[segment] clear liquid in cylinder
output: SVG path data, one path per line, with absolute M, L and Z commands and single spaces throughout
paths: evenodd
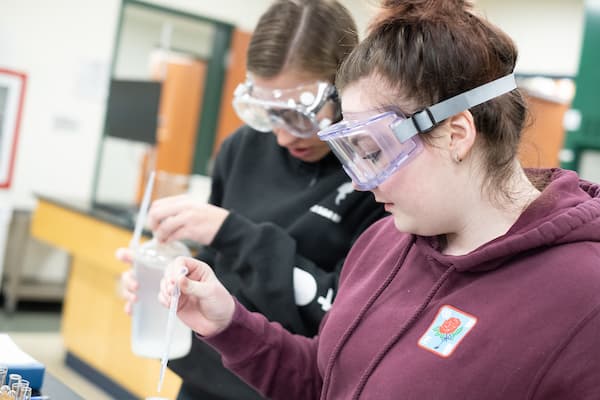
M 138 282 L 137 301 L 133 304 L 132 319 L 132 332 L 131 341 L 133 353 L 139 356 L 158 359 L 162 358 L 166 343 L 166 330 L 169 310 L 161 304 L 158 299 L 160 284 L 165 269 L 169 262 L 179 255 L 190 256 L 186 246 L 179 242 L 173 242 L 165 244 L 159 244 L 153 240 L 141 246 L 135 258 L 134 265 L 136 278 Z M 172 341 L 169 348 L 169 359 L 184 357 L 190 350 L 192 337 L 190 328 L 176 318 L 173 327 Z

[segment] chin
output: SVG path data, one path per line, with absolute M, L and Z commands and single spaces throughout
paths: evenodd
M 393 210 L 392 215 L 394 220 L 394 224 L 397 230 L 404 233 L 421 235 L 424 233 L 422 232 L 423 222 L 422 221 L 418 221 L 411 217 L 404 214 L 399 215 L 397 211 Z
M 397 215 L 393 214 L 394 222 L 394 224 L 397 230 L 401 232 L 411 233 L 415 229 L 411 229 L 411 225 L 408 223 L 407 219 L 402 217 L 398 217 Z
M 297 157 L 301 160 L 308 163 L 312 163 L 317 162 L 323 159 L 329 153 L 322 154 L 318 153 L 314 153 L 303 157 Z

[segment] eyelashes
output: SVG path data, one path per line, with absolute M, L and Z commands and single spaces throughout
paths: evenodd
M 381 150 L 377 150 L 362 157 L 362 159 L 370 161 L 373 163 L 376 163 L 379 159 L 381 155 Z

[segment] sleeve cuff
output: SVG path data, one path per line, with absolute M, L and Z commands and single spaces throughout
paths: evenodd
M 228 363 L 237 363 L 249 358 L 259 350 L 262 346 L 264 335 L 264 326 L 266 322 L 265 318 L 261 315 L 257 313 L 252 313 L 249 311 L 235 299 L 235 310 L 230 324 L 222 331 L 215 335 L 207 337 L 202 336 L 196 333 L 196 336 L 217 350 L 226 359 Z
M 253 237 L 254 228 L 254 223 L 232 210 L 231 209 L 229 214 L 224 221 L 210 245 L 213 248 L 221 252 L 226 252 L 230 249 L 237 252 L 239 249 L 239 244 L 244 242 L 247 237 Z

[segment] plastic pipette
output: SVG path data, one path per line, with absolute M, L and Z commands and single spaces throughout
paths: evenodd
M 175 322 L 178 305 L 179 298 L 180 294 L 180 290 L 177 283 L 173 289 L 168 315 L 166 332 L 165 337 L 165 345 L 161 361 L 161 365 L 157 391 L 160 392 L 161 390 L 165 372 L 168 361 L 168 356 L 172 339 L 173 330 Z M 184 267 L 180 272 L 180 276 L 185 276 L 188 272 L 187 268 Z
M 139 212 L 137 216 L 136 222 L 133 235 L 130 244 L 130 249 L 135 251 L 139 245 L 139 243 L 146 217 L 147 212 L 149 207 L 150 200 L 154 182 L 155 172 L 156 171 L 152 171 L 148 179 Z

